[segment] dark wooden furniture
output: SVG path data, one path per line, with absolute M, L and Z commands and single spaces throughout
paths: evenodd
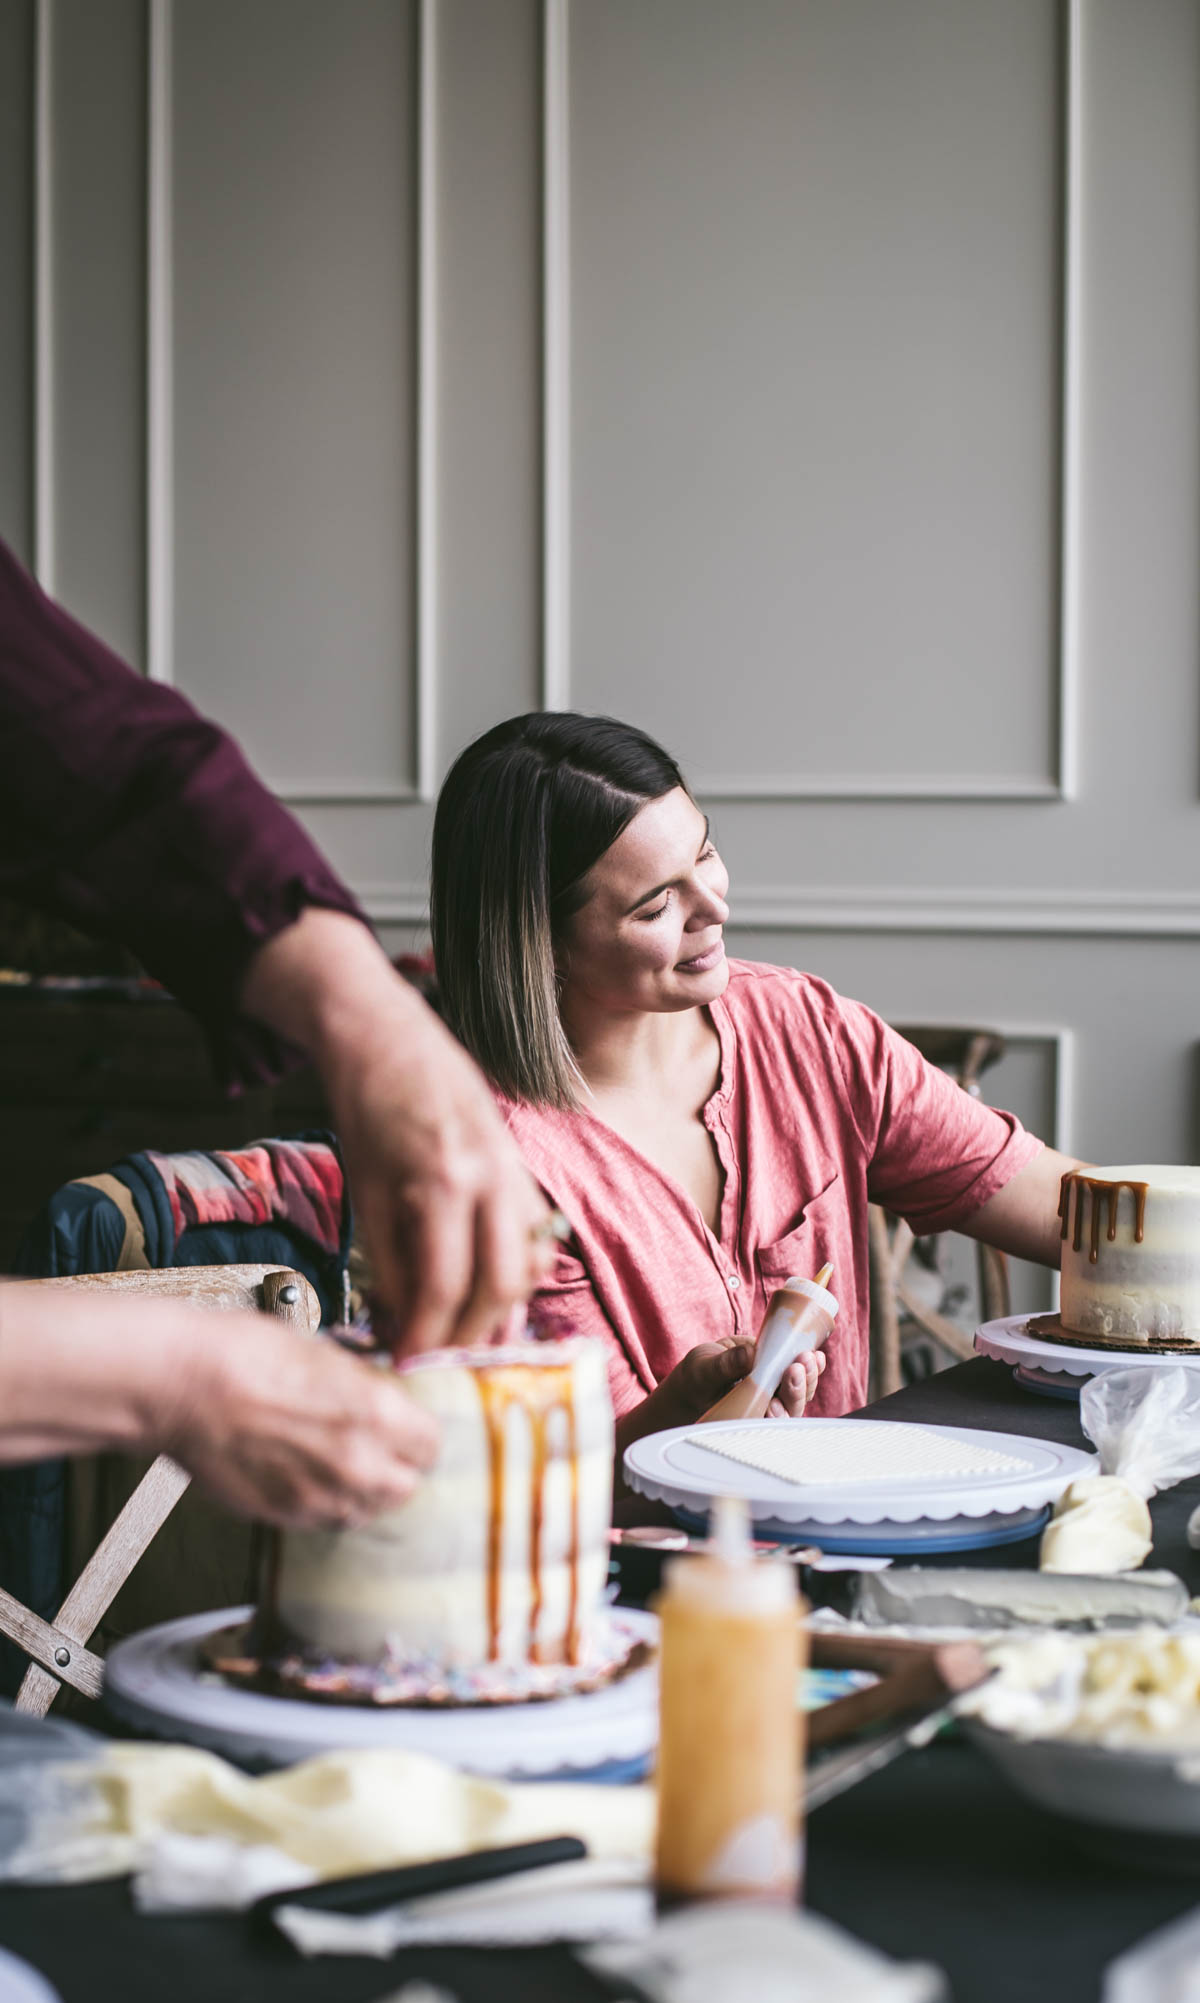
M 0 987 L 0 1269 L 8 1270 L 23 1230 L 37 1207 L 67 1180 L 107 1170 L 123 1156 L 150 1147 L 164 1152 L 235 1147 L 253 1139 L 329 1125 L 319 1083 L 310 1069 L 294 1073 L 277 1086 L 251 1090 L 231 1100 L 218 1085 L 202 1032 L 188 1012 L 154 988 L 125 998 L 114 989 L 84 995 L 41 985 Z

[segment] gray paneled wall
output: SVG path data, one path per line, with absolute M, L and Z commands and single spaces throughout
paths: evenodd
M 1200 744 L 1200 9 L 1186 0 L 513 0 L 0 0 L 0 525 L 62 595 L 140 665 L 176 680 L 235 729 L 398 940 L 421 922 L 432 794 L 457 747 L 502 714 L 545 702 L 621 711 L 657 730 L 695 775 L 732 869 L 735 948 L 813 966 L 898 1019 L 989 1021 L 1013 1035 L 996 1094 L 1064 1145 L 1107 1158 L 1194 1154 Z

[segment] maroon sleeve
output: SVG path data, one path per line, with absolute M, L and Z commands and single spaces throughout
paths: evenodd
M 144 680 L 47 598 L 0 542 L 0 892 L 127 947 L 201 1020 L 220 1070 L 233 1087 L 279 1075 L 297 1055 L 262 1026 L 237 1015 L 237 994 L 252 953 L 311 904 L 363 915 L 302 828 L 258 780 L 231 739 L 173 689 Z

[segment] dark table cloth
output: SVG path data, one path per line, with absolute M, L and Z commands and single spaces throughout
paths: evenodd
M 979 1753 L 960 1739 L 947 1739 L 904 1758 L 816 1813 L 809 1824 L 807 1897 L 811 1907 L 894 1956 L 932 1960 L 947 1971 L 955 2003 L 1097 2003 L 1103 1966 L 1142 1937 L 1200 1902 L 1200 1879 L 1138 1873 L 1131 1836 L 1129 1870 L 1094 1861 L 1072 1844 L 1069 1830 L 1015 1796 Z M 68 2003 L 93 2003 L 97 1994 L 131 2003 L 284 2003 L 367 2003 L 417 1976 L 440 1983 L 466 2003 L 586 2003 L 606 1993 L 560 1949 L 532 1951 L 429 1950 L 398 1955 L 389 1964 L 342 1958 L 305 1964 L 278 1947 L 252 1938 L 241 1916 L 137 1919 L 124 1882 L 58 1890 L 0 1890 L 0 1941 L 44 1970 Z M 1006 1367 L 980 1359 L 913 1386 L 871 1408 L 864 1416 L 970 1426 L 1084 1444 L 1075 1406 L 1018 1391 Z M 1193 1480 L 1154 1500 L 1155 1563 L 1175 1570 L 1200 1593 L 1200 1557 L 1186 1546 L 1186 1519 L 1200 1498 L 1200 1481 Z

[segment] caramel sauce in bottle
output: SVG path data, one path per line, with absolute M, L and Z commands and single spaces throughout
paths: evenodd
M 1076 1189 L 1075 1225 L 1071 1248 L 1078 1254 L 1083 1244 L 1085 1204 L 1090 1197 L 1089 1264 L 1098 1263 L 1102 1208 L 1107 1210 L 1105 1237 L 1110 1244 L 1116 1240 L 1120 1191 L 1126 1187 L 1133 1195 L 1135 1208 L 1134 1243 L 1143 1243 L 1145 1214 L 1149 1185 L 1144 1182 L 1102 1180 L 1076 1170 L 1065 1173 L 1061 1179 L 1059 1211 L 1061 1226 L 1060 1237 L 1065 1241 L 1069 1233 L 1072 1187 Z
M 657 1608 L 660 1618 L 660 1722 L 656 1883 L 660 1905 L 715 1897 L 793 1901 L 799 1892 L 803 1727 L 797 1691 L 804 1646 L 795 1573 L 785 1561 L 753 1559 L 746 1506 L 734 1498 L 720 1498 L 717 1540 L 710 1553 L 669 1562 Z
M 494 1661 L 499 1657 L 506 1457 L 506 1428 L 509 1411 L 515 1406 L 525 1414 L 530 1428 L 531 1520 L 529 1538 L 530 1591 L 529 1654 L 532 1661 L 559 1659 L 554 1651 L 544 1655 L 538 1636 L 543 1604 L 542 1545 L 545 1479 L 549 1463 L 548 1424 L 555 1411 L 565 1414 L 570 1485 L 570 1539 L 568 1551 L 568 1606 L 562 1658 L 572 1665 L 579 1661 L 580 1641 L 578 1621 L 579 1514 L 577 1431 L 571 1366 L 558 1364 L 514 1366 L 502 1364 L 475 1370 L 488 1439 L 489 1474 L 488 1571 L 487 1575 L 488 1659 Z

